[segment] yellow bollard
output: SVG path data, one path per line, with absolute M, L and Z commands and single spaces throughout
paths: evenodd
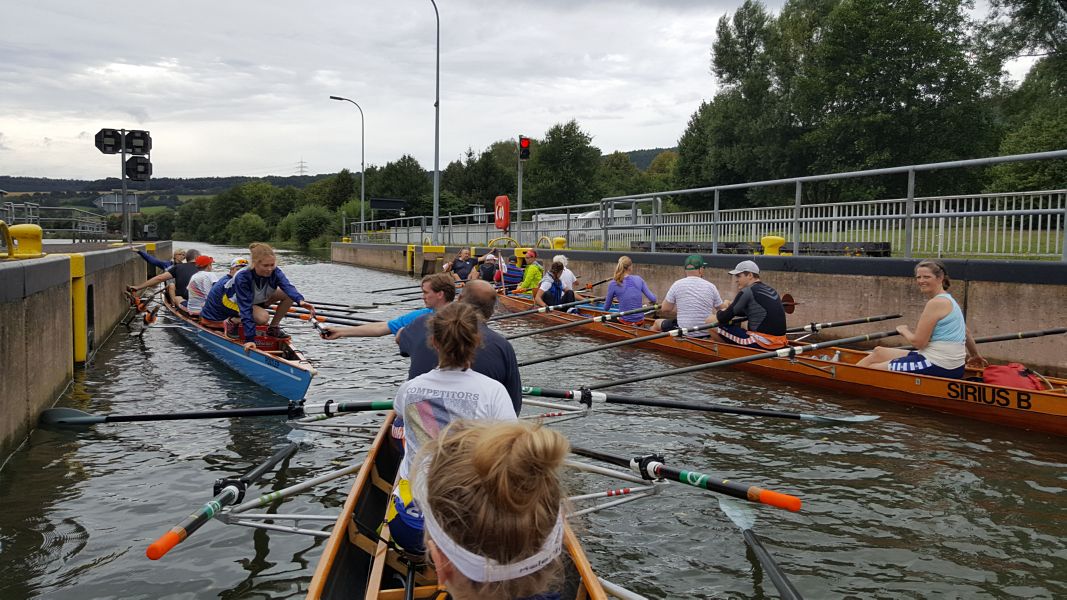
M 415 254 L 415 244 L 408 244 L 406 251 L 406 266 L 408 274 L 414 274 Z
M 552 238 L 552 248 L 556 250 L 561 250 L 566 249 L 567 245 L 567 238 L 559 236 Z
M 31 224 L 19 224 L 9 226 L 0 221 L 0 232 L 4 237 L 8 250 L 8 258 L 18 259 L 31 258 L 39 258 L 45 255 L 43 251 L 43 231 L 40 226 Z
M 785 244 L 786 240 L 782 237 L 778 236 L 769 236 L 761 237 L 761 244 L 763 247 L 765 255 L 781 255 L 781 247 Z
M 351 243 L 351 238 L 347 236 L 341 238 L 341 242 L 344 243 Z

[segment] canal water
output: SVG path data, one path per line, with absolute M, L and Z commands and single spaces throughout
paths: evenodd
M 618 454 L 663 453 L 667 463 L 795 494 L 805 501 L 801 513 L 758 507 L 754 529 L 798 590 L 809 598 L 1067 598 L 1067 448 L 1063 440 L 874 401 L 797 387 L 735 371 L 718 371 L 646 382 L 607 391 L 675 400 L 702 400 L 813 413 L 878 414 L 879 421 L 851 426 L 817 426 L 788 421 L 645 408 L 633 410 L 598 405 L 592 415 L 557 425 L 575 443 Z M 323 545 L 315 538 L 210 522 L 158 562 L 145 558 L 146 546 L 209 499 L 216 478 L 239 475 L 292 440 L 302 446 L 280 473 L 268 475 L 250 495 L 279 489 L 359 460 L 362 441 L 292 430 L 280 417 L 101 425 L 79 432 L 37 430 L 0 473 L 0 599 L 193 598 L 266 599 L 303 597 Z M 778 595 L 736 526 L 722 513 L 713 494 L 674 483 L 654 497 L 576 519 L 575 526 L 595 569 L 609 580 L 655 598 L 774 598 Z M 58 404 L 102 414 L 281 405 L 285 401 L 237 377 L 163 327 L 134 338 L 120 326 Z M 408 368 L 391 338 L 322 341 L 304 322 L 292 321 L 286 328 L 319 369 L 307 400 L 389 399 Z M 289 278 L 311 300 L 361 305 L 394 297 L 364 291 L 412 283 L 404 276 L 337 264 L 299 254 L 284 254 L 279 260 Z M 567 388 L 690 363 L 643 350 L 617 349 L 523 369 L 524 384 Z M 337 515 L 352 479 L 343 479 L 292 499 L 273 510 L 288 514 Z M 514 340 L 520 360 L 554 351 L 590 346 L 596 339 L 564 332 Z M 608 490 L 620 483 L 573 474 L 566 479 L 576 493 Z M 542 325 L 532 318 L 499 322 L 499 329 L 514 332 Z M 240 252 L 238 248 L 200 246 L 222 264 Z M 389 318 L 405 309 L 387 306 L 367 316 Z M 381 415 L 357 416 L 370 425 Z

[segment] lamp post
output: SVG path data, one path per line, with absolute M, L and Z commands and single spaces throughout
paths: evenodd
M 436 35 L 436 77 L 435 100 L 435 149 L 434 166 L 432 234 L 434 243 L 439 242 L 440 183 L 439 154 L 439 130 L 440 114 L 439 110 L 440 92 L 440 21 L 438 9 L 435 0 L 430 0 L 434 8 L 437 26 Z
M 361 117 L 361 192 L 360 197 L 361 201 L 360 210 L 360 227 L 361 241 L 365 231 L 365 180 L 366 176 L 365 167 L 365 130 L 364 115 L 362 109 L 358 103 L 351 99 L 337 96 L 330 96 L 330 100 L 345 101 L 353 104 L 359 110 Z

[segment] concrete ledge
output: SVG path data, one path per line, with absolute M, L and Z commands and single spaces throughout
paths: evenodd
M 47 256 L 42 258 L 0 262 L 0 302 L 8 302 L 19 301 L 27 296 L 57 285 L 69 280 L 70 275 L 69 266 L 69 259 L 65 256 Z

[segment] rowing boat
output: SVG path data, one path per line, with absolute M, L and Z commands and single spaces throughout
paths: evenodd
M 874 398 L 916 406 L 1002 425 L 1067 436 L 1067 379 L 1046 378 L 1051 388 L 1043 391 L 991 385 L 980 381 L 981 370 L 968 370 L 967 379 L 959 380 L 861 367 L 856 365 L 868 352 L 841 347 L 826 349 L 825 354 L 761 360 L 736 365 L 741 369 L 779 380 L 842 392 L 853 396 Z M 763 348 L 752 349 L 693 337 L 663 337 L 634 345 L 702 362 L 747 357 L 766 352 Z M 616 322 L 596 323 L 581 326 L 582 332 L 613 340 L 632 339 L 653 334 L 648 320 L 636 326 Z M 581 306 L 576 314 L 549 312 L 537 314 L 541 319 L 556 323 L 565 323 L 606 313 L 593 307 Z M 510 311 L 521 311 L 536 308 L 528 295 L 502 295 L 499 302 Z
M 394 414 L 391 410 L 374 440 L 329 537 L 308 590 L 307 598 L 312 600 L 325 599 L 398 599 L 405 597 L 404 583 L 410 571 L 413 582 L 412 598 L 434 598 L 443 588 L 439 586 L 432 568 L 422 565 L 411 567 L 389 544 L 388 528 L 378 531 L 383 521 L 390 495 L 404 449 L 390 435 Z M 573 532 L 567 527 L 565 531 L 564 590 L 560 597 L 566 599 L 606 599 L 602 588 Z
M 316 372 L 314 368 L 301 352 L 294 348 L 290 338 L 279 338 L 262 335 L 257 327 L 256 348 L 246 352 L 241 341 L 227 336 L 224 332 L 206 327 L 187 313 L 174 307 L 167 296 L 163 294 L 163 303 L 183 337 L 221 363 L 254 382 L 290 400 L 299 400 L 303 399 Z

